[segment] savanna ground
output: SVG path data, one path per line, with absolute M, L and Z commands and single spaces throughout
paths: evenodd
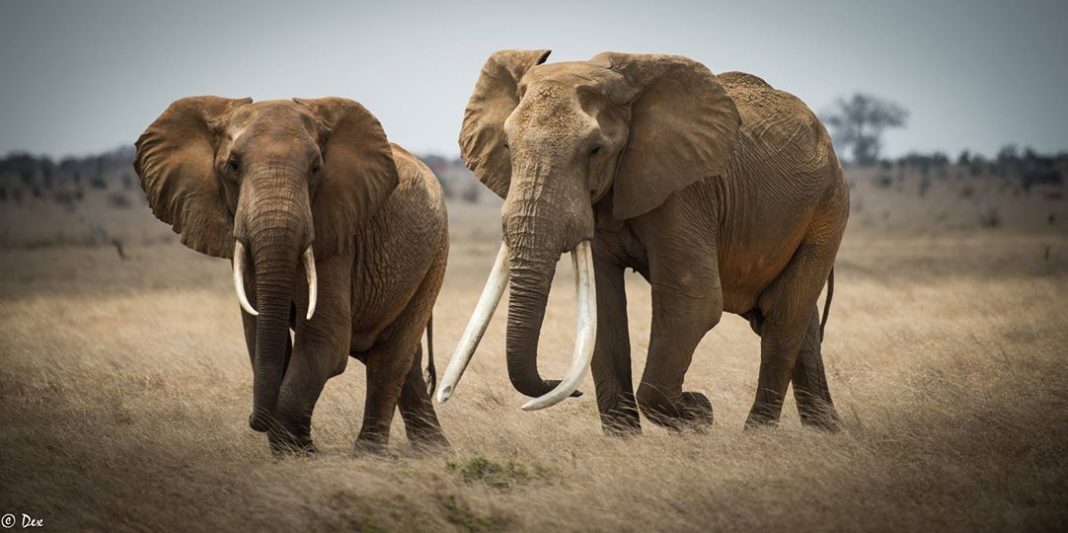
M 922 200 L 906 192 L 873 190 L 861 179 L 855 194 L 854 215 L 837 263 L 836 291 L 824 348 L 831 390 L 846 427 L 837 435 L 802 429 L 791 397 L 778 430 L 741 431 L 754 394 L 759 358 L 759 340 L 739 317 L 728 316 L 700 343 L 685 388 L 705 392 L 713 402 L 717 422 L 709 433 L 673 435 L 643 420 L 644 435 L 622 441 L 602 436 L 589 378 L 582 397 L 541 412 L 525 413 L 503 370 L 504 319 L 496 318 L 454 398 L 437 409 L 453 449 L 439 455 L 411 453 L 396 418 L 390 457 L 358 456 L 351 451 L 363 408 L 363 366 L 353 359 L 345 373 L 329 382 L 316 410 L 312 432 L 322 453 L 313 459 L 275 459 L 264 436 L 247 429 L 252 383 L 227 262 L 197 255 L 175 243 L 141 206 L 103 221 L 109 234 L 123 236 L 125 261 L 109 246 L 78 245 L 70 228 L 91 221 L 45 207 L 5 209 L 0 260 L 0 513 L 27 513 L 52 529 L 215 530 L 714 530 L 723 529 L 822 530 L 1065 530 L 1068 526 L 1068 243 L 1065 202 L 1035 194 L 1023 199 L 989 190 L 972 197 L 935 189 Z M 498 222 L 492 207 L 451 206 L 454 237 L 449 271 L 434 315 L 438 372 L 443 369 L 472 309 L 493 258 Z M 570 265 L 562 261 L 542 340 L 543 374 L 560 375 L 570 355 L 574 331 Z M 635 370 L 640 374 L 649 340 L 650 296 L 645 282 L 632 274 L 628 281 Z

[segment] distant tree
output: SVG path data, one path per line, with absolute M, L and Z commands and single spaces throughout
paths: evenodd
M 856 93 L 847 99 L 840 98 L 835 102 L 833 111 L 824 114 L 822 118 L 831 129 L 836 147 L 843 150 L 850 150 L 853 164 L 868 166 L 878 161 L 881 148 L 883 131 L 889 128 L 901 127 L 906 124 L 908 113 L 905 109 L 892 102 L 865 93 Z
M 42 183 L 45 189 L 50 189 L 53 187 L 55 174 L 54 169 L 54 165 L 51 160 L 46 158 L 41 163 L 41 167 Z
M 1013 144 L 1007 144 L 1000 148 L 996 157 L 998 163 L 1003 164 L 1010 164 L 1016 162 L 1019 158 L 1019 151 L 1017 145 Z
M 125 209 L 129 208 L 132 204 L 129 199 L 127 195 L 122 193 L 112 193 L 108 199 L 109 206 L 116 209 Z
M 479 189 L 476 184 L 472 184 L 463 191 L 462 198 L 464 202 L 471 203 L 477 203 L 479 195 Z
M 970 164 L 971 160 L 971 155 L 969 150 L 966 149 L 961 151 L 957 159 L 957 164 L 965 166 Z

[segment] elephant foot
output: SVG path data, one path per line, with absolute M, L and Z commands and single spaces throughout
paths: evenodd
M 451 446 L 449 442 L 444 435 L 439 432 L 432 435 L 409 436 L 409 442 L 412 450 L 419 454 L 436 454 L 445 452 L 449 450 Z
M 371 434 L 360 434 L 356 440 L 354 446 L 354 452 L 358 455 L 370 455 L 384 457 L 389 457 L 388 446 L 388 437 L 383 437 L 379 435 Z
M 254 431 L 262 433 L 267 433 L 273 425 L 273 420 L 269 415 L 261 414 L 258 417 L 256 412 L 254 412 L 249 415 L 249 427 Z
M 271 432 L 268 434 L 271 451 L 274 455 L 280 457 L 309 457 L 317 454 L 318 450 L 309 436 L 296 437 L 288 433 L 280 434 L 276 432 Z
M 641 435 L 642 431 L 636 411 L 633 414 L 621 415 L 606 414 L 601 416 L 603 433 L 607 436 L 615 438 L 627 438 Z
M 778 426 L 779 416 L 778 411 L 774 412 L 770 409 L 760 407 L 755 405 L 750 412 L 745 423 L 744 429 L 747 431 L 776 428 Z
M 704 431 L 713 424 L 714 418 L 711 403 L 705 395 L 697 392 L 683 392 L 677 405 L 666 404 L 666 399 L 658 395 L 652 398 L 655 401 L 641 402 L 642 391 L 639 389 L 639 404 L 644 414 L 654 423 L 670 430 L 677 430 L 689 429 Z
M 633 395 L 618 394 L 606 399 L 606 405 L 599 405 L 603 433 L 607 436 L 617 438 L 625 438 L 642 434 L 639 413 Z
M 686 421 L 687 425 L 699 429 L 706 428 L 712 425 L 714 421 L 714 412 L 710 401 L 704 394 L 696 392 L 683 392 L 680 404 L 681 418 Z
M 814 429 L 831 433 L 836 433 L 841 431 L 841 422 L 836 410 L 832 404 L 823 401 L 819 401 L 803 405 L 799 405 L 800 417 L 802 425 Z

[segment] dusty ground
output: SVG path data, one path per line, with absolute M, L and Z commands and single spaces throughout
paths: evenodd
M 438 410 L 453 450 L 440 455 L 416 456 L 409 451 L 397 416 L 389 458 L 356 456 L 350 451 L 362 412 L 363 368 L 358 361 L 329 383 L 315 413 L 313 433 L 323 454 L 315 459 L 275 460 L 263 436 L 246 428 L 252 384 L 227 262 L 200 257 L 150 229 L 148 237 L 127 240 L 125 261 L 110 247 L 36 244 L 0 249 L 0 513 L 27 513 L 53 528 L 168 530 L 338 528 L 372 530 L 697 530 L 770 528 L 775 530 L 1068 529 L 1068 237 L 1059 232 L 985 228 L 887 232 L 872 199 L 845 240 L 838 264 L 836 294 L 824 350 L 832 392 L 847 428 L 835 436 L 802 429 L 790 399 L 780 429 L 753 433 L 740 430 L 755 391 L 759 341 L 740 318 L 729 316 L 700 344 L 686 386 L 709 394 L 717 413 L 712 433 L 674 436 L 646 422 L 644 436 L 618 441 L 601 436 L 592 393 L 540 413 L 523 413 L 505 375 L 503 319 L 495 320 L 456 396 Z M 458 207 L 449 272 L 435 314 L 438 367 L 443 370 L 492 261 L 496 219 L 492 211 Z M 566 365 L 574 329 L 569 267 L 562 262 L 542 343 L 545 374 L 558 375 Z M 649 290 L 640 278 L 632 277 L 629 296 L 635 364 L 640 371 L 648 341 Z

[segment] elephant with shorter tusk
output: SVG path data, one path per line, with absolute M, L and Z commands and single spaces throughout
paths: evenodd
M 701 64 L 684 57 L 606 52 L 586 61 L 545 64 L 549 50 L 507 50 L 494 53 L 485 64 L 466 109 L 460 139 L 462 157 L 480 180 L 502 198 L 503 244 L 487 286 L 438 390 L 438 402 L 450 398 L 503 292 L 510 287 L 506 349 L 508 374 L 517 391 L 534 398 L 524 409 L 550 407 L 575 392 L 588 366 L 592 369 L 603 428 L 608 435 L 640 433 L 639 411 L 655 424 L 674 429 L 711 424 L 713 407 L 703 394 L 682 389 L 697 344 L 726 311 L 746 317 L 761 340 L 761 361 L 755 399 L 745 427 L 776 425 L 791 381 L 803 424 L 833 430 L 840 425 L 829 391 L 821 355 L 822 326 L 816 302 L 826 281 L 830 283 L 822 321 L 829 310 L 833 263 L 848 219 L 848 189 L 827 132 L 815 115 L 800 100 L 752 75 L 737 72 L 715 75 Z M 571 250 L 577 269 L 579 330 L 571 366 L 561 382 L 544 381 L 537 368 L 537 349 L 549 290 L 559 256 Z M 652 325 L 646 367 L 634 392 L 623 269 L 636 269 L 652 286 Z
M 274 452 L 314 453 L 310 432 L 312 411 L 327 380 L 344 371 L 349 355 L 366 363 L 367 386 L 363 425 L 356 442 L 357 448 L 381 453 L 387 444 L 394 410 L 399 407 L 412 445 L 434 448 L 447 447 L 422 372 L 421 336 L 427 331 L 431 388 L 434 379 L 430 313 L 443 280 L 448 250 L 446 209 L 438 182 L 429 169 L 401 147 L 390 143 L 377 119 L 359 103 L 339 98 L 262 101 L 204 96 L 176 100 L 138 139 L 135 167 L 155 216 L 172 226 L 184 245 L 204 254 L 232 259 L 234 281 L 254 376 L 250 428 L 265 433 Z

